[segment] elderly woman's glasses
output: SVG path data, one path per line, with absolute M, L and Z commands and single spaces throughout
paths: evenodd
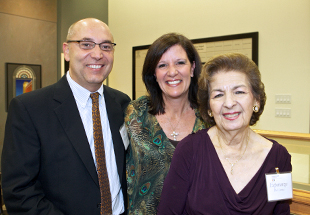
M 67 43 L 74 42 L 75 42 L 79 43 L 79 47 L 82 49 L 86 50 L 90 50 L 94 48 L 97 45 L 99 45 L 100 49 L 104 51 L 111 51 L 113 50 L 115 45 L 117 44 L 110 42 L 108 42 L 96 43 L 92 41 L 75 40 L 68 40 Z

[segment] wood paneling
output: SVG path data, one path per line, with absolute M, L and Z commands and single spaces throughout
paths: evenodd
M 293 198 L 292 202 L 290 206 L 291 213 L 305 215 L 310 215 L 310 192 L 301 190 L 294 189 L 293 192 Z
M 8 14 L 37 19 L 47 21 L 53 22 L 57 22 L 57 0 L 1 0 L 0 3 L 0 12 Z

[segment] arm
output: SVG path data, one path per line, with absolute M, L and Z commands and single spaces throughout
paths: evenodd
M 39 182 L 37 179 L 40 171 L 40 140 L 32 121 L 32 119 L 24 105 L 18 98 L 14 98 L 11 103 L 6 123 L 4 143 L 2 155 L 2 185 L 4 202 L 9 214 L 29 214 L 33 215 L 38 214 L 63 214 L 55 208 L 51 202 L 47 200 Z
M 190 136 L 181 141 L 178 145 L 173 156 L 170 168 L 165 180 L 158 209 L 158 215 L 171 214 L 175 214 L 179 215 L 183 213 L 187 200 L 187 196 L 191 185 L 191 174 L 190 169 L 192 165 L 193 153 L 192 145 Z

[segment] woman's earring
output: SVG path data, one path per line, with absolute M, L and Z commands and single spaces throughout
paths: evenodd
M 213 114 L 211 110 L 208 110 L 208 115 L 211 117 L 213 117 Z
M 254 105 L 253 108 L 253 110 L 256 114 L 259 110 L 258 106 Z

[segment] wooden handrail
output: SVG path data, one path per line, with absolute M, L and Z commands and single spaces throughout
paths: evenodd
M 303 140 L 310 141 L 310 134 L 304 133 L 285 132 L 277 131 L 264 130 L 260 130 L 254 129 L 255 132 L 263 136 L 268 137 L 284 138 L 289 139 L 299 140 Z
M 293 189 L 293 197 L 292 202 L 290 206 L 290 209 L 291 213 L 298 214 L 310 214 L 310 192 L 308 191 Z

